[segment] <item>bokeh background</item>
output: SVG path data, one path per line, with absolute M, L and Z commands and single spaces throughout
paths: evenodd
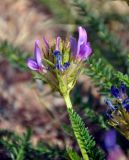
M 37 38 L 41 40 L 41 46 L 43 45 L 42 38 L 43 34 L 51 44 L 55 39 L 55 37 L 60 35 L 64 40 L 69 38 L 71 34 L 75 35 L 77 38 L 77 27 L 81 25 L 85 27 L 88 33 L 88 38 L 93 49 L 93 54 L 96 54 L 96 61 L 92 61 L 95 65 L 99 60 L 99 56 L 103 58 L 109 69 L 105 74 L 109 73 L 113 69 L 127 73 L 129 72 L 129 68 L 126 57 L 129 52 L 129 7 L 126 1 L 96 0 L 5 0 L 0 2 L 0 128 L 14 131 L 18 134 L 22 134 L 28 127 L 32 127 L 33 134 L 31 139 L 33 144 L 35 145 L 42 140 L 50 145 L 56 145 L 63 149 L 65 148 L 65 144 L 74 146 L 75 142 L 67 132 L 66 124 L 69 125 L 68 115 L 67 117 L 66 107 L 62 98 L 57 93 L 53 93 L 49 85 L 41 82 L 41 81 L 33 79 L 31 74 L 26 65 L 27 56 L 28 57 L 33 54 L 34 42 Z M 108 91 L 108 89 L 104 87 L 104 82 L 101 75 L 101 70 L 98 69 L 94 75 L 90 75 L 90 70 L 86 70 L 86 75 L 81 76 L 71 96 L 76 110 L 83 118 L 90 131 L 95 137 L 97 143 L 103 146 L 103 132 L 108 128 L 105 123 L 104 114 L 106 107 L 103 102 L 104 96 L 101 96 L 100 92 L 104 93 Z M 122 146 L 125 151 L 128 149 L 128 142 L 123 137 L 119 137 L 122 138 L 123 146 Z M 109 79 L 106 78 L 106 84 L 114 77 L 109 77 Z M 104 88 L 101 91 L 101 86 Z

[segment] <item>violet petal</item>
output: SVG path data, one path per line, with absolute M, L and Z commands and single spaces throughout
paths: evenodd
M 58 50 L 59 52 L 60 48 L 60 39 L 62 38 L 58 37 L 57 36 L 56 42 L 56 46 L 55 50 Z
M 28 58 L 27 65 L 28 67 L 33 70 L 38 70 L 38 68 L 39 68 L 37 63 L 34 59 L 30 58 L 29 60 Z
M 71 37 L 70 40 L 70 47 L 73 55 L 76 56 L 77 48 L 77 42 L 75 38 L 73 37 Z
M 48 42 L 44 36 L 43 35 L 43 39 L 45 46 L 47 53 L 49 49 L 49 45 Z
M 92 51 L 91 47 L 90 47 L 89 43 L 84 43 L 80 46 L 80 50 L 78 55 L 77 58 L 82 59 L 86 59 L 91 55 Z
M 87 43 L 87 34 L 85 29 L 81 27 L 78 28 L 79 34 L 78 42 L 77 49 L 77 55 L 76 56 L 78 57 L 80 50 L 81 45 L 83 45 Z
M 35 59 L 39 67 L 40 66 L 41 67 L 42 66 L 42 62 L 41 53 L 39 46 L 39 41 L 37 39 L 35 42 L 35 47 L 34 51 Z
M 83 42 L 87 42 L 87 35 L 86 30 L 82 27 L 78 27 L 79 37 L 79 41 L 83 43 Z
M 119 89 L 117 87 L 113 86 L 111 88 L 111 94 L 116 98 L 121 98 Z

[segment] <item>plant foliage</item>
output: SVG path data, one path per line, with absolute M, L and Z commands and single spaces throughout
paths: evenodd
M 1 150 L 0 154 L 0 158 L 2 157 L 3 159 L 1 160 L 44 160 L 42 159 L 48 160 L 52 160 L 50 159 L 56 160 L 60 159 L 65 160 L 67 160 L 68 155 L 66 154 L 65 150 L 58 149 L 60 148 L 56 146 L 54 146 L 52 147 L 45 143 L 41 141 L 36 147 L 33 147 L 32 143 L 30 142 L 31 134 L 31 130 L 29 129 L 28 131 L 21 136 L 16 135 L 15 133 L 7 130 L 0 130 L 0 150 Z
M 91 160 L 104 160 L 104 155 L 102 151 L 97 147 L 96 148 L 96 144 L 93 138 L 89 133 L 88 129 L 84 127 L 86 126 L 85 125 L 81 118 L 77 113 L 70 109 L 68 111 L 70 115 L 71 123 L 72 121 L 72 126 L 74 129 L 75 133 L 79 140 L 81 145 L 81 148 L 85 149 L 88 155 Z
M 5 41 L 3 42 L 1 42 L 0 45 L 0 55 L 1 55 L 7 59 L 13 66 L 23 71 L 27 71 L 28 69 L 28 68 L 25 62 L 26 62 L 27 59 L 30 55 L 30 53 L 26 53 L 26 52 L 20 50 L 19 48 L 13 47 L 14 46 L 9 43 Z

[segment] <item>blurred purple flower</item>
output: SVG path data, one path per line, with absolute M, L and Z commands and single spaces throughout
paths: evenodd
M 74 37 L 71 37 L 70 40 L 70 45 L 72 53 L 75 58 L 76 59 L 81 60 L 85 60 L 90 56 L 92 52 L 92 47 L 91 49 L 90 44 L 91 43 L 87 42 L 87 34 L 85 29 L 81 27 L 78 27 L 79 34 L 78 43 Z
M 108 112 L 110 110 L 112 114 L 112 111 L 116 110 L 116 108 L 117 110 L 120 103 L 124 109 L 125 108 L 128 113 L 129 111 L 129 100 L 128 96 L 126 92 L 126 85 L 122 82 L 120 86 L 121 87 L 117 87 L 114 85 L 111 86 L 111 93 L 114 98 L 118 100 L 116 101 L 119 101 L 119 104 L 114 105 L 116 106 L 114 106 L 110 100 L 106 99 L 105 102 L 106 104 L 109 108 Z
M 126 110 L 127 111 L 129 111 L 129 99 L 126 93 L 126 85 L 122 82 L 119 88 L 117 88 L 117 87 L 113 85 L 111 88 L 111 93 L 116 99 L 120 100 L 120 101 L 122 105 Z
M 41 52 L 39 46 L 39 41 L 37 40 L 35 41 L 34 54 L 34 58 L 29 58 L 27 62 L 28 67 L 32 70 L 38 71 L 41 72 L 41 71 L 46 72 L 44 65 L 42 63 Z
M 105 137 L 104 140 L 105 146 L 108 152 L 107 160 L 128 160 L 126 156 L 124 154 L 120 147 L 117 145 L 116 140 L 116 131 L 113 129 L 110 130 L 105 133 Z
M 108 151 L 114 149 L 116 145 L 116 131 L 113 129 L 110 130 L 105 133 L 104 142 L 105 146 L 107 150 Z
M 121 99 L 125 98 L 126 94 L 126 85 L 123 83 L 122 82 L 119 88 L 117 88 L 117 87 L 113 85 L 111 88 L 111 92 L 114 97 L 120 99 Z
M 122 150 L 119 146 L 116 146 L 113 150 L 109 151 L 108 155 L 107 160 L 129 160 L 125 155 Z
M 108 106 L 110 111 L 112 111 L 116 110 L 116 108 L 109 99 L 105 99 L 105 102 L 107 106 Z

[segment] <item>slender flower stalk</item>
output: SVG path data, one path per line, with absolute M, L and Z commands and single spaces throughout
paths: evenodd
M 89 160 L 89 158 L 85 149 L 84 150 L 82 146 L 81 148 L 81 143 L 77 136 L 76 132 L 74 130 L 72 119 L 70 118 L 70 119 L 74 133 L 78 143 L 80 149 L 84 160 Z M 73 109 L 71 101 L 69 94 L 69 93 L 65 95 L 64 94 L 64 99 L 68 110 L 71 109 L 69 110 L 73 111 Z M 70 117 L 70 113 L 69 116 Z M 69 111 L 68 112 L 69 114 Z

